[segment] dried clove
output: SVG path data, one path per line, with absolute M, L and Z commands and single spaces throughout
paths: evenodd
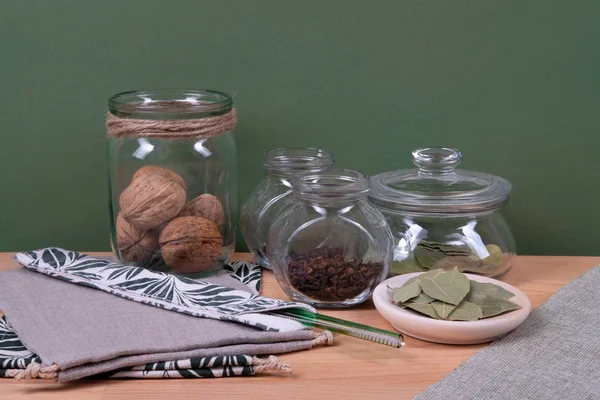
M 288 271 L 291 285 L 308 297 L 322 301 L 342 301 L 354 298 L 372 286 L 373 281 L 379 279 L 383 269 L 383 264 L 375 262 L 365 262 L 353 257 L 346 257 L 344 249 L 331 247 L 323 247 L 304 253 L 290 253 Z

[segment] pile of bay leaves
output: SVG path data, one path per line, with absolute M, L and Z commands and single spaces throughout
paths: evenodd
M 521 308 L 520 306 L 510 301 L 514 294 L 500 286 L 490 283 L 482 283 L 471 280 L 456 268 L 450 271 L 446 271 L 442 269 L 435 270 L 424 273 L 410 279 L 400 288 L 390 288 L 393 292 L 393 302 L 403 308 L 407 308 L 432 318 L 455 321 L 471 321 L 491 317 Z
M 421 240 L 413 251 L 415 257 L 402 261 L 393 261 L 391 269 L 392 274 L 402 274 L 416 272 L 424 272 L 442 268 L 449 269 L 456 265 L 461 272 L 472 272 L 480 274 L 489 275 L 502 265 L 502 250 L 497 245 L 491 244 L 486 245 L 485 248 L 487 255 L 485 258 L 481 258 L 476 254 L 466 245 L 451 245 L 438 242 Z

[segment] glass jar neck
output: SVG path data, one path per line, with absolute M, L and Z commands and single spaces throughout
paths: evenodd
M 358 171 L 339 169 L 330 169 L 321 171 L 306 171 L 296 176 L 292 181 L 292 187 L 294 195 L 297 199 L 308 202 L 322 205 L 333 206 L 341 206 L 360 201 L 366 199 L 370 191 L 370 183 L 367 177 Z
M 417 166 L 419 175 L 432 176 L 439 176 L 453 174 L 456 168 L 462 162 L 462 155 L 458 150 L 449 148 L 438 147 L 436 148 L 420 148 L 412 152 L 412 163 Z
M 108 104 L 110 113 L 116 116 L 124 118 L 158 120 L 200 119 L 229 113 L 233 107 L 232 97 L 224 93 L 210 90 L 176 89 L 160 89 L 158 90 L 130 91 L 117 94 L 109 98 Z
M 314 172 L 323 170 L 331 167 L 334 162 L 332 154 L 321 149 L 309 148 L 279 148 L 269 151 L 264 155 L 263 166 L 266 172 L 271 175 L 281 179 L 289 180 L 299 173 L 306 171 L 310 171 Z

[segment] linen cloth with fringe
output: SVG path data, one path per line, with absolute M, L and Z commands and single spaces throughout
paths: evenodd
M 491 400 L 512 399 L 573 399 L 590 400 L 600 398 L 600 369 L 598 365 L 600 358 L 600 290 L 600 266 L 597 266 L 569 283 L 533 312 L 517 329 L 478 352 L 449 374 L 416 397 L 417 400 L 431 400 L 454 399 L 458 400 L 483 399 Z

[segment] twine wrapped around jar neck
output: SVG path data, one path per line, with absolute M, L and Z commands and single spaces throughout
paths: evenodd
M 227 132 L 233 131 L 237 123 L 237 118 L 236 109 L 232 108 L 230 112 L 217 116 L 198 119 L 151 120 L 145 119 L 127 118 L 123 118 L 116 116 L 109 112 L 107 118 L 106 126 L 108 136 L 112 138 L 152 138 L 176 140 L 181 139 L 204 139 L 214 137 Z

